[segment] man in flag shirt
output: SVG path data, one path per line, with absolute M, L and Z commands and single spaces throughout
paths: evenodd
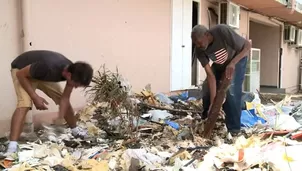
M 233 29 L 226 25 L 221 24 L 209 29 L 201 25 L 196 25 L 193 29 L 191 35 L 192 40 L 195 45 L 194 53 L 204 68 L 207 75 L 207 78 L 203 85 L 203 99 L 204 111 L 203 116 L 207 116 L 208 112 L 212 106 L 216 93 L 219 81 L 224 76 L 231 80 L 231 85 L 227 93 L 225 102 L 223 105 L 223 109 L 226 114 L 226 124 L 229 132 L 236 134 L 240 132 L 241 103 L 242 90 L 242 86 L 246 69 L 247 59 L 247 54 L 251 47 L 251 43 L 247 40 L 236 33 Z M 210 60 L 214 63 L 210 67 Z

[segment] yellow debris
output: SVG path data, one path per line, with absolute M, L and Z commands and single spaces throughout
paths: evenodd
M 295 160 L 293 158 L 288 156 L 288 155 L 284 153 L 283 156 L 283 160 L 285 160 L 287 162 L 293 162 Z
M 184 151 L 180 153 L 170 158 L 172 159 L 169 160 L 169 164 L 172 165 L 174 164 L 176 158 L 178 158 L 182 160 L 187 160 L 192 158 L 190 153 L 188 151 Z

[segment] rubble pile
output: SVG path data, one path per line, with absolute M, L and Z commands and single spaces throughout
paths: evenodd
M 258 94 L 253 94 L 253 99 L 245 103 L 241 120 L 243 132 L 235 137 L 228 133 L 224 121 L 225 115 L 222 110 L 210 139 L 206 139 L 201 136 L 204 128 L 205 121 L 201 116 L 203 111 L 201 98 L 190 94 L 190 90 L 166 93 L 152 93 L 151 85 L 147 85 L 140 93 L 132 93 L 130 84 L 117 73 L 112 73 L 103 67 L 93 79 L 93 85 L 87 91 L 91 100 L 89 104 L 76 114 L 79 126 L 88 130 L 89 138 L 83 140 L 72 137 L 70 129 L 56 125 L 44 125 L 43 129 L 37 132 L 39 138 L 35 141 L 22 144 L 18 155 L 13 158 L 5 158 L 0 164 L 4 170 L 13 171 L 38 170 L 51 171 L 89 171 L 129 171 L 158 170 L 167 171 L 190 170 L 215 171 L 219 170 L 256 171 L 287 171 L 299 169 L 300 155 L 296 152 L 302 150 L 301 144 L 298 140 L 302 134 L 299 130 L 301 126 L 302 110 L 300 101 L 292 101 L 289 95 L 281 101 L 263 105 Z M 5 151 L 5 145 L 1 145 L 1 151 Z

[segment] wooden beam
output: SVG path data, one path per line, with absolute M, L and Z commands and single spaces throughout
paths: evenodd
M 204 130 L 203 135 L 204 138 L 210 138 L 213 129 L 214 129 L 216 122 L 221 110 L 224 100 L 226 96 L 226 92 L 228 89 L 231 82 L 232 81 L 228 79 L 224 76 L 222 77 L 224 78 L 220 81 L 218 91 L 217 89 L 216 96 L 212 105 L 212 107 L 209 112 L 207 121 L 206 121 Z M 224 75 L 226 74 L 222 74 Z
M 177 114 L 181 115 L 186 116 L 189 114 L 187 113 L 198 114 L 202 114 L 202 111 L 192 110 L 187 110 L 177 109 L 173 109 L 161 106 L 157 106 L 145 103 L 140 103 L 140 105 L 145 106 L 149 108 L 157 109 L 162 110 L 166 110 L 170 112 L 172 114 Z

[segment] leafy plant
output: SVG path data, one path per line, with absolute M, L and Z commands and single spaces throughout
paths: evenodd
M 125 131 L 130 131 L 129 126 L 133 126 L 133 120 L 139 117 L 138 111 L 136 105 L 131 100 L 129 96 L 129 87 L 127 87 L 123 84 L 123 80 L 121 76 L 116 68 L 116 73 L 114 73 L 104 67 L 106 66 L 104 64 L 97 72 L 95 76 L 93 76 L 92 82 L 92 86 L 87 89 L 85 93 L 89 95 L 89 98 L 92 104 L 105 103 L 108 105 L 102 105 L 102 108 L 98 109 L 98 115 L 102 115 L 98 121 L 104 122 L 108 122 L 100 124 L 109 126 L 108 120 L 118 119 L 120 123 L 116 129 L 121 133 Z

